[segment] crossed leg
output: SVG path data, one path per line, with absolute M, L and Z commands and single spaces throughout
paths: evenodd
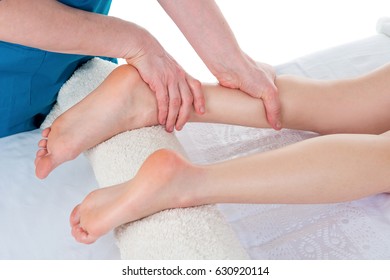
M 390 166 L 390 132 L 380 135 L 368 135 L 368 133 L 378 134 L 390 130 L 390 115 L 388 111 L 390 104 L 390 97 L 387 92 L 390 85 L 387 78 L 390 74 L 390 67 L 386 66 L 372 73 L 355 79 L 339 81 L 322 82 L 286 76 L 278 77 L 276 81 L 281 97 L 283 122 L 286 127 L 328 133 L 348 132 L 356 134 L 342 134 L 325 136 L 305 141 L 277 150 L 208 166 L 194 166 L 172 151 L 162 150 L 151 155 L 145 162 L 136 176 L 131 180 L 122 184 L 92 192 L 71 214 L 71 224 L 74 237 L 80 242 L 91 243 L 113 228 L 127 222 L 133 221 L 168 208 L 185 207 L 213 203 L 233 202 L 250 203 L 313 203 L 336 202 L 355 199 L 377 193 L 388 192 L 390 184 L 387 174 Z M 238 91 L 212 86 L 205 86 L 206 114 L 201 116 L 193 114 L 190 121 L 219 122 L 258 127 L 267 127 L 264 111 L 262 103 Z M 160 176 L 153 176 L 157 171 Z

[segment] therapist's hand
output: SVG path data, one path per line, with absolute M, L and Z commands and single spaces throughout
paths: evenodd
M 222 86 L 239 89 L 244 92 L 255 98 L 262 99 L 266 112 L 267 120 L 271 127 L 277 130 L 282 129 L 281 116 L 281 105 L 277 89 L 274 82 L 275 78 L 275 73 L 273 67 L 267 64 L 253 61 L 249 56 L 245 55 L 246 65 L 240 69 L 239 67 L 230 70 L 226 70 L 216 76 Z
M 204 108 L 205 104 L 204 98 L 200 82 L 189 75 L 182 68 L 156 41 L 156 45 L 149 44 L 142 49 L 142 53 L 132 58 L 126 59 L 127 63 L 132 65 L 137 68 L 142 78 L 156 95 L 158 106 L 158 119 L 160 124 L 165 125 L 167 131 L 172 132 L 175 128 L 180 131 L 189 119 L 191 111 L 195 108 L 196 113 L 203 114 L 205 110 Z
M 222 86 L 239 89 L 254 97 L 263 99 L 269 124 L 276 129 L 281 129 L 280 107 L 280 103 L 277 90 L 274 84 L 275 75 L 273 69 L 269 65 L 256 63 L 242 51 L 228 23 L 214 0 L 191 1 L 171 0 L 157 0 L 170 16 L 185 36 L 211 72 L 218 80 Z

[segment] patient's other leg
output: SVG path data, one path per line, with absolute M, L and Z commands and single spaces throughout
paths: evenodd
M 165 150 L 161 150 L 154 153 L 159 156 L 150 156 L 142 166 L 135 177 L 129 181 L 115 186 L 99 189 L 92 192 L 88 195 L 80 205 L 76 206 L 71 215 L 70 220 L 73 235 L 77 241 L 88 244 L 93 242 L 98 238 L 109 231 L 118 226 L 150 215 L 159 211 L 170 208 L 191 206 L 186 199 L 182 188 L 187 182 L 180 177 L 175 178 L 176 174 L 172 172 L 174 169 L 184 177 L 199 178 L 198 170 L 189 168 L 189 164 L 180 156 Z M 169 185 L 169 188 L 163 188 Z
M 379 193 L 390 191 L 390 181 L 388 175 L 390 164 L 390 137 L 385 135 L 340 134 L 314 138 L 276 150 L 206 166 L 194 166 L 172 151 L 160 150 L 151 155 L 142 166 L 134 179 L 119 185 L 95 191 L 88 195 L 84 201 L 73 210 L 71 217 L 72 234 L 79 242 L 90 243 L 117 226 L 148 216 L 164 209 L 218 203 L 328 203 L 352 200 Z

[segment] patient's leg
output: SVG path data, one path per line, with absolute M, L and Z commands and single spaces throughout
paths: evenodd
M 37 152 L 36 167 L 36 173 L 39 178 L 44 178 L 58 165 L 77 156 L 85 150 L 123 131 L 157 124 L 157 108 L 155 98 L 148 86 L 143 82 L 134 68 L 127 65 L 115 69 L 102 84 L 92 93 L 57 119 L 51 128 L 43 132 L 44 139 L 38 145 L 43 149 Z M 380 133 L 388 130 L 390 122 L 390 96 L 387 89 L 390 88 L 390 65 L 368 75 L 349 80 L 324 82 L 289 76 L 278 77 L 276 81 L 280 94 L 282 109 L 282 119 L 284 127 L 289 128 L 314 131 L 322 133 L 344 132 L 351 133 Z M 197 122 L 211 122 L 256 127 L 269 127 L 262 102 L 247 95 L 238 90 L 229 89 L 213 85 L 203 85 L 206 104 L 206 111 L 204 115 L 191 114 L 190 121 Z
M 100 143 L 121 132 L 147 126 L 157 125 L 157 102 L 152 92 L 133 67 L 125 65 L 114 70 L 101 85 L 83 100 L 71 108 L 55 120 L 51 128 L 45 129 L 42 133 L 43 138 L 39 143 L 40 149 L 37 153 L 36 162 L 36 176 L 43 179 L 55 168 L 62 163 L 75 158 L 82 152 Z M 204 85 L 203 89 L 208 103 L 205 114 L 198 116 L 193 109 L 189 121 L 217 122 L 259 127 L 268 127 L 262 102 L 236 90 L 229 89 L 214 85 Z
M 389 134 L 379 135 L 344 134 L 325 136 L 311 139 L 276 150 L 206 166 L 194 166 L 172 151 L 160 150 L 151 155 L 142 166 L 134 179 L 119 185 L 94 191 L 73 211 L 71 217 L 72 233 L 78 242 L 91 243 L 116 226 L 142 218 L 165 209 L 217 203 L 326 203 L 352 200 L 379 193 L 390 191 L 389 169 L 390 165 L 390 139 Z
M 390 88 L 390 63 L 368 74 L 350 79 L 330 81 L 322 81 L 307 79 L 299 79 L 286 77 L 281 80 L 276 80 L 276 83 L 282 96 L 282 108 L 284 116 L 284 127 L 293 128 L 308 130 L 318 132 L 322 134 L 341 133 L 365 133 L 380 134 L 386 131 L 390 130 L 390 96 L 389 92 Z
M 282 122 L 285 128 L 313 131 L 321 134 L 342 133 L 358 133 L 379 134 L 390 130 L 390 78 L 390 64 L 389 64 L 368 74 L 350 79 L 323 81 L 293 76 L 278 76 L 275 81 L 280 94 Z M 222 123 L 264 128 L 269 127 L 262 102 L 238 91 L 215 86 L 204 86 L 205 98 L 208 114 L 202 115 L 192 114 L 190 121 Z

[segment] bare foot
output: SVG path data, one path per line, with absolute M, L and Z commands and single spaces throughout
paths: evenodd
M 74 159 L 82 152 L 104 141 L 121 132 L 134 129 L 158 124 L 157 115 L 157 104 L 154 96 L 147 84 L 142 81 L 136 69 L 128 65 L 122 65 L 115 69 L 105 80 L 100 86 L 84 99 L 64 113 L 55 121 L 50 129 L 45 129 L 42 133 L 43 138 L 39 143 L 40 150 L 37 153 L 35 163 L 37 177 L 42 179 L 48 176 L 51 171 L 59 165 L 66 161 Z
M 191 206 L 200 205 L 198 198 L 196 183 L 193 187 L 193 182 L 197 182 L 202 178 L 203 170 L 192 165 L 174 152 L 167 150 L 159 150 L 147 158 L 135 177 L 131 180 L 118 185 L 93 191 L 85 198 L 83 202 L 74 208 L 70 217 L 70 221 L 72 229 L 72 234 L 78 242 L 89 244 L 94 242 L 101 236 L 120 225 L 137 220 L 163 210 L 171 208 L 189 207 Z

